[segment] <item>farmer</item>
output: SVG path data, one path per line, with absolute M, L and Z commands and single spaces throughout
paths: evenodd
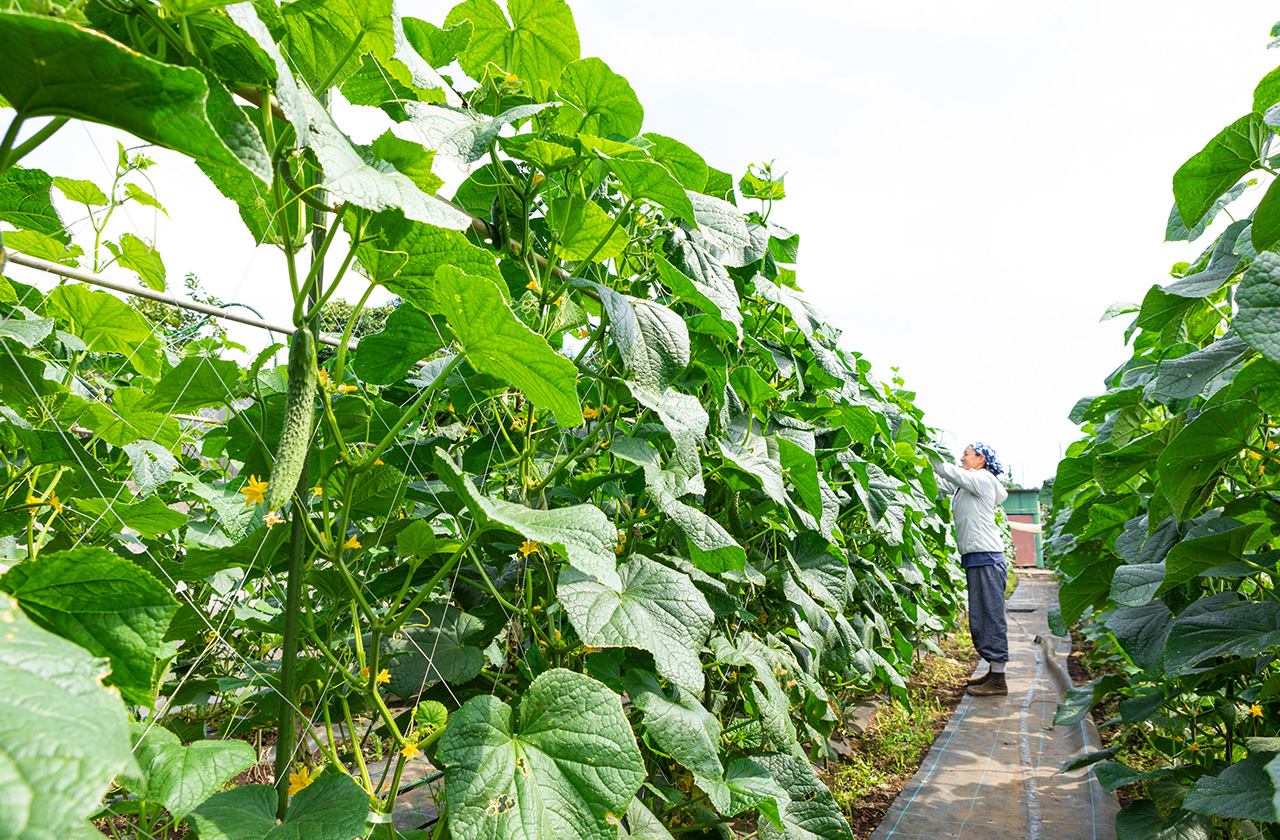
M 968 585 L 969 626 L 975 650 L 990 664 L 985 676 L 968 682 L 968 694 L 980 696 L 1008 694 L 1005 672 L 1008 657 L 1008 647 L 1004 597 L 1008 569 L 1002 534 L 995 521 L 995 508 L 1009 496 L 997 478 L 1002 468 L 992 448 L 978 441 L 965 448 L 958 468 L 929 453 L 929 459 L 941 484 L 953 492 L 952 503 L 956 539 Z

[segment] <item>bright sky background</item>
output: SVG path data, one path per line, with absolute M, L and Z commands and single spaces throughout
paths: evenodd
M 1252 86 L 1280 62 L 1280 52 L 1265 49 L 1278 13 L 1273 3 L 1243 0 L 1215 6 L 1184 1 L 1047 3 L 935 0 L 892 3 L 738 0 L 575 0 L 583 56 L 599 56 L 629 80 L 645 108 L 645 128 L 682 140 L 736 179 L 750 162 L 775 160 L 789 193 L 771 218 L 801 233 L 800 285 L 844 332 L 841 346 L 865 353 L 883 380 L 896 365 L 932 424 L 956 452 L 976 438 L 995 446 L 1016 482 L 1033 487 L 1053 474 L 1061 450 L 1079 435 L 1065 417 L 1079 396 L 1101 392 L 1103 377 L 1128 357 L 1121 336 L 1130 316 L 1100 325 L 1098 316 L 1115 300 L 1138 301 L 1179 260 L 1192 259 L 1213 234 L 1192 245 L 1162 243 L 1173 172 L 1223 127 L 1250 110 Z M 253 247 L 234 210 L 190 163 L 159 150 L 153 176 L 170 219 L 132 205 L 118 227 L 157 242 L 175 287 L 190 270 L 223 299 L 252 303 L 269 318 L 287 320 L 287 289 L 277 252 Z M 114 134 L 74 123 L 22 162 L 57 174 L 108 182 L 115 158 Z M 350 108 L 341 119 L 357 141 L 368 142 L 391 124 L 378 112 Z M 402 12 L 440 24 L 450 4 L 402 0 Z M 263 336 L 244 327 L 232 338 L 261 347 Z M 442 161 L 440 175 L 455 184 L 465 173 Z M 12 266 L 11 276 L 32 283 L 36 274 Z M 362 290 L 353 282 L 342 295 L 353 300 Z

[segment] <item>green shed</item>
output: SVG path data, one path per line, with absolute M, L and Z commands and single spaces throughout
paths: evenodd
M 1009 495 L 1003 504 L 1003 508 L 1012 528 L 1012 535 L 1015 548 L 1014 564 L 1018 566 L 1044 568 L 1044 563 L 1039 496 L 1040 488 L 1020 489 L 1009 489 Z

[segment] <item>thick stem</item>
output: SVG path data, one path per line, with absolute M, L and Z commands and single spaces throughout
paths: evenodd
M 281 699 L 277 738 L 277 747 L 275 767 L 277 795 L 277 819 L 283 819 L 288 809 L 288 772 L 294 750 L 295 722 L 296 667 L 298 658 L 300 601 L 303 578 L 303 561 L 306 548 L 305 519 L 307 512 L 303 506 L 295 502 L 291 516 L 291 539 L 289 564 L 286 581 L 286 595 L 284 621 L 284 634 L 281 657 Z M 305 489 L 309 483 L 309 458 L 303 467 L 298 486 Z
M 60 117 L 53 119 L 11 152 L 7 164 L 12 165 L 16 163 L 55 133 L 68 122 L 68 118 Z

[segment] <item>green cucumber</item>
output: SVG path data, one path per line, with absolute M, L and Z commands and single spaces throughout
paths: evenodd
M 291 498 L 301 475 L 310 443 L 317 378 L 313 335 L 307 328 L 301 328 L 295 331 L 291 341 L 288 368 L 288 388 L 281 434 L 264 500 L 270 510 L 278 510 Z

